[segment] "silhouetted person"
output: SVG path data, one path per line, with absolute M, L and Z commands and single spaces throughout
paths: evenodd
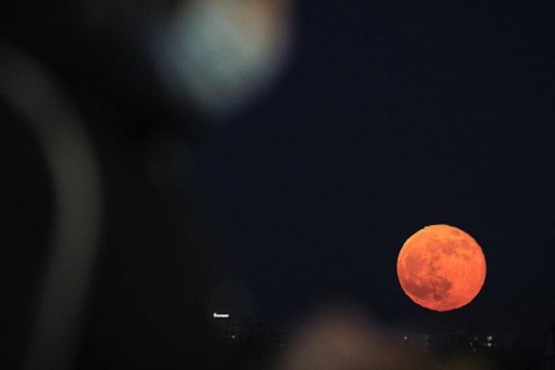
M 186 144 L 202 124 L 201 117 L 226 115 L 255 96 L 277 70 L 286 50 L 285 2 L 272 0 L 259 2 L 218 0 L 170 1 L 132 1 L 36 2 L 9 0 L 0 4 L 0 155 L 1 187 L 0 261 L 2 337 L 8 345 L 0 360 L 3 369 L 172 369 L 209 368 L 214 362 L 207 303 L 211 272 L 203 251 L 202 225 L 195 216 L 194 195 L 187 173 Z

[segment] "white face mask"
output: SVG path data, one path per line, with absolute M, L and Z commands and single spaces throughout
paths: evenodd
M 289 25 L 281 10 L 287 4 L 282 0 L 194 0 L 189 2 L 166 24 L 157 31 L 151 43 L 161 80 L 177 102 L 186 97 L 202 110 L 210 115 L 226 115 L 246 105 L 267 87 L 281 69 L 288 56 L 289 44 Z

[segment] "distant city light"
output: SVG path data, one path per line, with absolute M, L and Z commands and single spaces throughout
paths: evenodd
M 227 319 L 231 316 L 229 314 L 225 313 L 218 313 L 214 312 L 213 314 L 213 318 L 218 319 Z

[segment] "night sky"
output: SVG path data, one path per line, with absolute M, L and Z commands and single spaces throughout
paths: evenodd
M 223 277 L 243 284 L 252 300 L 251 310 L 257 320 L 279 323 L 326 302 L 345 299 L 356 302 L 390 326 L 399 323 L 473 323 L 510 331 L 543 333 L 555 319 L 555 178 L 553 171 L 555 156 L 555 5 L 547 1 L 319 1 L 299 1 L 295 57 L 274 90 L 260 98 L 252 108 L 213 130 L 193 146 L 192 158 L 200 202 L 209 221 L 209 232 L 222 259 L 215 262 Z M 426 224 L 447 223 L 469 232 L 482 246 L 489 266 L 485 286 L 475 301 L 459 311 L 440 314 L 426 311 L 413 303 L 401 292 L 395 269 L 397 255 L 405 239 Z

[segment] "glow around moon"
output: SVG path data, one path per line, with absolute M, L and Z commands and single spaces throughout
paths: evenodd
M 420 230 L 407 239 L 399 254 L 397 262 L 397 273 L 399 281 L 403 290 L 410 299 L 419 305 L 428 309 L 441 312 L 458 309 L 470 303 L 479 293 L 485 281 L 486 273 L 486 261 L 481 248 L 478 244 L 470 235 L 458 228 L 447 225 L 431 225 Z

